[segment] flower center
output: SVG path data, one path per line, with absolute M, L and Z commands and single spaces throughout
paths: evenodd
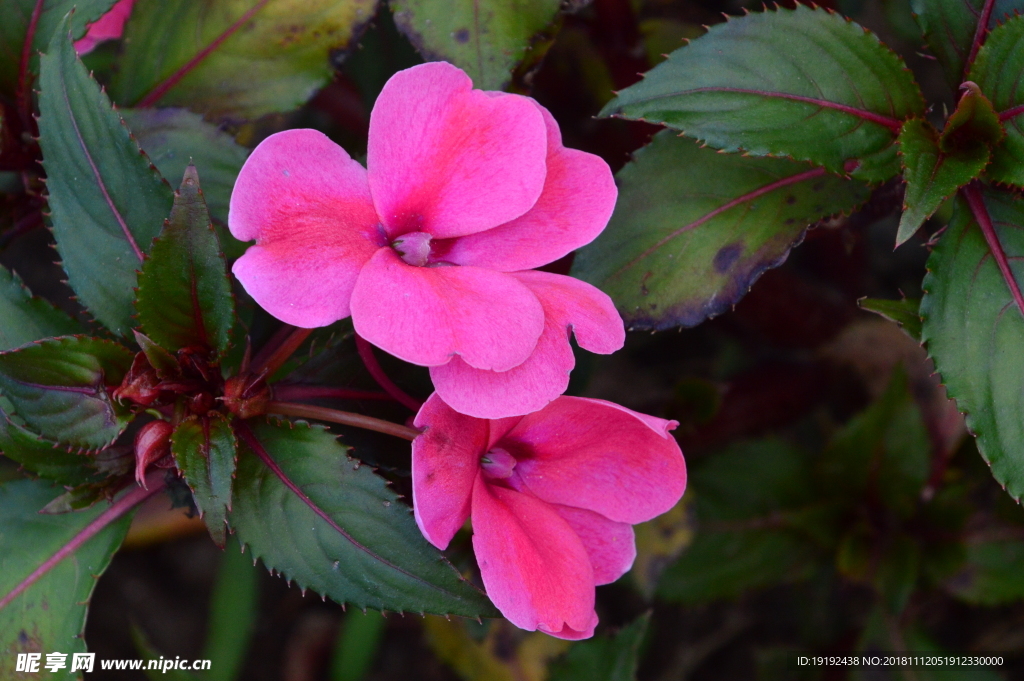
M 402 235 L 393 241 L 392 247 L 408 265 L 421 267 L 427 264 L 431 249 L 431 235 L 423 232 L 411 232 Z
M 480 464 L 485 476 L 492 479 L 506 479 L 511 476 L 516 465 L 516 459 L 509 453 L 505 450 L 500 448 L 494 448 L 481 457 Z

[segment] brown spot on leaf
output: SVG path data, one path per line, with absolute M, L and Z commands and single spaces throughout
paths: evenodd
M 785 201 L 788 205 L 792 205 L 796 203 L 797 199 L 794 195 L 788 195 L 785 200 Z
M 463 28 L 454 32 L 453 36 L 456 42 L 464 44 L 469 41 L 470 34 L 468 28 Z
M 713 260 L 713 265 L 717 273 L 724 273 L 730 269 L 740 257 L 743 251 L 743 243 L 737 242 L 722 247 L 716 254 Z

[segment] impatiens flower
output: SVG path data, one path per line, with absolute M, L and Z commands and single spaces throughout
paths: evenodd
M 132 11 L 135 0 L 118 0 L 111 9 L 97 20 L 88 26 L 86 34 L 74 43 L 74 48 L 79 55 L 83 55 L 92 51 L 98 44 L 107 40 L 118 39 L 122 36 L 124 26 Z
M 574 361 L 569 341 L 570 327 L 583 349 L 611 354 L 623 345 L 625 329 L 610 299 L 596 288 L 566 276 L 533 271 L 592 241 L 607 225 L 617 194 L 609 167 L 598 157 L 562 146 L 559 129 L 550 114 L 529 97 L 473 90 L 471 80 L 457 67 L 437 61 L 396 73 L 384 87 L 371 114 L 366 169 L 324 135 L 312 130 L 289 130 L 269 137 L 254 150 L 239 175 L 230 201 L 229 226 L 236 239 L 257 241 L 233 267 L 235 276 L 262 307 L 282 321 L 305 328 L 327 325 L 351 314 L 355 330 L 368 341 L 405 361 L 429 367 L 437 392 L 456 410 L 483 418 L 519 415 L 541 408 L 565 390 Z
M 678 423 L 640 414 L 606 401 L 562 396 L 537 413 L 498 420 L 478 419 L 455 412 L 434 393 L 419 411 L 414 424 L 426 430 L 412 442 L 413 505 L 416 521 L 427 540 L 443 550 L 468 517 L 472 517 L 473 545 L 487 594 L 507 619 L 522 629 L 542 631 L 564 639 L 590 638 L 598 621 L 594 608 L 595 586 L 613 582 L 630 569 L 636 554 L 632 525 L 651 519 L 675 506 L 686 486 L 686 468 L 680 449 L 669 432 Z

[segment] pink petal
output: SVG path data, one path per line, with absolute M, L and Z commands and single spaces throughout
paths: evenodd
M 538 271 L 525 271 L 512 274 L 536 295 L 544 307 L 546 316 L 556 319 L 564 326 L 571 327 L 578 343 L 584 349 L 600 354 L 612 354 L 623 347 L 625 338 L 625 328 L 622 320 L 609 296 L 595 287 L 572 277 Z
M 545 327 L 534 351 L 525 362 L 507 371 L 499 372 L 476 369 L 457 358 L 444 365 L 431 367 L 431 377 L 438 394 L 457 411 L 481 418 L 495 418 L 512 415 L 523 415 L 539 410 L 566 391 L 575 360 L 568 338 L 569 328 L 573 329 L 581 347 L 608 355 L 622 347 L 625 335 L 623 324 L 610 298 L 595 287 L 570 277 L 534 271 L 510 274 L 527 286 L 537 297 L 544 309 Z
M 432 544 L 441 549 L 445 548 L 470 515 L 470 502 L 474 481 L 480 468 L 480 458 L 488 449 L 488 422 L 457 413 L 445 404 L 435 393 L 426 402 L 417 414 L 414 425 L 425 430 L 412 443 L 413 508 L 416 521 L 423 534 Z
M 623 407 L 599 400 L 562 396 L 540 411 L 526 416 L 498 444 L 520 459 L 516 470 L 529 491 L 548 502 L 592 510 L 614 521 L 634 524 L 648 520 L 672 508 L 682 496 L 686 483 L 686 468 L 679 446 L 668 432 L 678 423 L 638 414 Z
M 553 504 L 554 510 L 569 524 L 579 537 L 590 559 L 594 572 L 595 585 L 600 585 L 614 582 L 631 568 L 636 556 L 635 536 L 631 524 L 612 521 L 597 513 L 588 510 Z
M 498 227 L 444 242 L 435 243 L 436 257 L 459 265 L 474 265 L 502 271 L 528 270 L 550 263 L 591 242 L 602 232 L 611 216 L 617 197 L 617 190 L 611 170 L 605 161 L 596 155 L 563 147 L 558 125 L 547 110 L 537 104 L 544 117 L 548 133 L 547 176 L 541 196 L 527 213 Z
M 365 169 L 323 134 L 313 130 L 290 130 L 270 136 L 255 149 L 242 168 L 230 199 L 229 226 L 233 235 L 241 241 L 257 241 L 233 266 L 234 274 L 253 298 L 267 311 L 282 321 L 305 328 L 324 326 L 349 315 L 352 290 L 362 267 L 385 242 L 370 198 Z
M 371 113 L 368 146 L 369 181 L 376 208 L 392 238 L 410 231 L 428 232 L 436 238 L 449 238 L 486 230 L 523 215 L 535 204 L 544 186 L 546 147 L 545 120 L 529 98 L 512 95 L 492 96 L 472 88 L 472 81 L 459 69 L 445 62 L 432 62 L 398 72 L 386 83 Z
M 518 627 L 532 631 L 536 629 L 564 637 L 584 637 L 591 634 L 596 623 L 593 570 L 586 552 L 578 536 L 550 505 L 530 495 L 486 483 L 481 475 L 475 481 L 472 503 L 473 545 L 487 594 L 506 618 Z
M 474 267 L 441 266 L 437 267 L 416 267 L 408 265 L 390 248 L 379 250 L 362 270 L 352 294 L 351 307 L 355 330 L 368 341 L 405 361 L 424 366 L 436 366 L 449 362 L 456 354 L 473 367 L 505 371 L 521 363 L 532 353 L 543 330 L 544 312 L 535 295 L 516 279 L 506 274 Z
M 135 0 L 119 0 L 111 8 L 96 21 L 90 24 L 84 36 L 74 43 L 74 48 L 79 56 L 89 53 L 100 43 L 112 39 L 118 39 L 122 36 L 124 26 L 132 11 Z

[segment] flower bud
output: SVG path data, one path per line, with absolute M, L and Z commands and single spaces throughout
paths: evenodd
M 271 400 L 271 391 L 262 376 L 258 376 L 251 374 L 244 374 L 229 378 L 225 383 L 223 401 L 229 411 L 243 419 L 261 415 L 266 413 L 267 407 Z
M 160 381 L 154 369 L 150 364 L 145 354 L 140 352 L 136 354 L 131 367 L 125 376 L 121 384 L 113 391 L 112 396 L 118 400 L 129 400 L 143 406 L 148 406 L 157 400 L 161 392 L 157 387 Z
M 150 464 L 170 454 L 171 448 L 170 438 L 173 428 L 169 422 L 161 420 L 155 420 L 142 427 L 135 438 L 135 451 L 136 467 L 135 476 L 138 483 L 145 487 L 145 473 Z

